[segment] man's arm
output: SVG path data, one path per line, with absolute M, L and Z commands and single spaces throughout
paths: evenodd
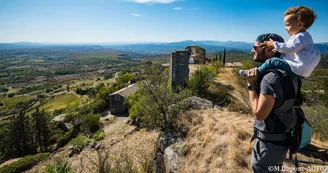
M 260 96 L 258 96 L 257 92 L 253 89 L 249 91 L 250 102 L 252 109 L 252 110 L 257 120 L 264 120 L 267 118 L 271 111 L 274 105 L 275 101 L 275 97 L 272 95 L 260 94 Z M 258 73 L 257 68 L 255 68 L 248 71 L 248 76 L 247 80 L 249 84 L 255 86 L 258 79 Z
M 264 120 L 267 118 L 271 111 L 273 107 L 275 102 L 275 98 L 271 95 L 266 95 L 260 94 L 260 96 L 259 97 L 255 90 L 250 90 L 249 92 L 250 102 L 252 109 L 253 112 L 257 120 Z

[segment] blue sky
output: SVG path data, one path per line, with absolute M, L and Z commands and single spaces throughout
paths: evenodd
M 257 35 L 268 32 L 272 32 L 280 34 L 287 40 L 289 37 L 284 29 L 283 14 L 286 9 L 291 6 L 305 5 L 314 9 L 318 15 L 318 19 L 308 31 L 311 33 L 315 42 L 328 42 L 328 0 L 276 0 L 272 1 L 260 0 L 147 0 L 0 0 L 0 42 L 18 42 L 22 41 L 39 42 L 93 42 L 97 43 L 102 42 L 167 42 L 187 40 L 199 40 L 240 41 L 253 42 Z

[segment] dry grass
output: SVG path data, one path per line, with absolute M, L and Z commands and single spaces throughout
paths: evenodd
M 249 143 L 252 131 L 252 118 L 241 115 L 231 112 L 226 112 L 215 109 L 210 110 L 189 112 L 181 116 L 180 120 L 188 124 L 190 130 L 187 136 L 182 150 L 183 160 L 181 168 L 179 172 L 193 172 L 197 173 L 204 172 L 229 172 L 233 173 L 240 172 L 251 172 L 249 164 L 250 156 L 251 152 Z
M 248 172 L 252 172 L 250 163 L 252 147 L 250 143 L 250 139 L 253 132 L 253 119 L 249 116 L 233 112 L 228 112 L 215 109 L 210 109 L 208 110 L 190 111 L 179 117 L 179 121 L 186 126 L 189 131 L 184 142 L 182 149 L 182 162 L 179 172 L 185 173 L 220 172 L 231 173 Z M 303 161 L 316 163 L 320 165 L 312 164 L 299 164 L 304 167 L 313 166 L 327 165 L 328 161 L 328 143 L 320 141 L 316 139 L 312 139 L 311 146 L 307 152 L 298 154 L 298 159 Z M 294 164 L 284 162 L 285 167 L 293 168 Z
M 225 85 L 229 85 L 233 88 L 230 93 L 233 98 L 230 104 L 227 106 L 230 111 L 240 112 L 245 113 L 250 113 L 251 108 L 250 107 L 248 97 L 248 93 L 246 88 L 245 87 L 247 86 L 241 86 L 238 81 L 239 80 L 240 80 L 236 75 L 233 68 L 224 68 L 219 71 L 219 74 L 216 80 L 216 81 Z

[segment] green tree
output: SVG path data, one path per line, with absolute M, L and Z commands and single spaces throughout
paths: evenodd
M 18 116 L 13 116 L 13 118 L 10 124 L 9 132 L 10 140 L 10 145 L 12 148 L 12 153 L 14 153 L 14 156 L 17 157 L 24 156 L 30 154 L 36 153 L 36 146 L 33 139 L 33 132 L 31 128 L 30 121 L 29 117 L 24 115 L 26 114 L 22 111 L 21 111 Z
M 119 76 L 116 81 L 116 83 L 118 86 L 122 86 L 124 87 L 128 85 L 130 81 L 134 78 L 134 75 L 129 73 L 120 75 Z
M 0 163 L 1 163 L 7 160 L 13 155 L 9 140 L 10 140 L 9 135 L 8 135 L 10 132 L 7 126 L 2 126 L 4 127 L 0 127 L 0 140 L 1 138 L 0 143 Z
M 152 128 L 166 129 L 172 126 L 173 122 L 177 115 L 178 115 L 179 111 L 172 111 L 172 105 L 177 103 L 183 99 L 188 97 L 191 95 L 189 90 L 183 90 L 178 93 L 175 93 L 171 86 L 171 85 L 167 71 L 162 72 L 154 67 L 150 67 L 145 70 L 145 80 L 138 84 L 139 86 L 139 91 L 127 99 L 126 104 L 130 105 L 129 114 L 130 117 L 136 124 Z
M 48 151 L 48 147 L 51 136 L 50 117 L 50 115 L 43 110 L 41 111 L 40 112 L 38 108 L 35 110 L 37 111 L 32 114 L 32 126 L 34 131 L 36 141 L 38 144 L 39 149 L 40 147 L 40 152 Z
M 76 103 L 71 105 L 66 109 L 65 114 L 65 119 L 63 119 L 67 122 L 71 122 L 73 125 L 77 125 L 81 123 L 84 116 L 90 113 L 93 113 L 94 109 L 93 102 L 87 102 L 77 101 Z
M 93 133 L 99 130 L 100 128 L 99 119 L 100 121 L 100 114 L 88 114 L 84 116 L 82 120 L 82 124 L 83 124 L 82 128 L 84 129 L 84 132 L 91 133 Z
M 97 89 L 96 98 L 94 104 L 94 112 L 98 113 L 102 112 L 109 107 L 109 96 L 111 92 L 112 92 L 110 88 L 104 85 L 100 85 Z

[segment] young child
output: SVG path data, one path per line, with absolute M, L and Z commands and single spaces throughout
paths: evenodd
M 316 18 L 316 14 L 312 9 L 302 6 L 289 8 L 284 14 L 284 22 L 286 26 L 286 30 L 291 37 L 286 43 L 281 43 L 272 40 L 263 42 L 262 46 L 272 47 L 274 51 L 277 51 L 283 54 L 281 58 L 273 58 L 269 59 L 258 68 L 259 75 L 263 75 L 268 69 L 280 69 L 285 71 L 292 76 L 297 77 L 309 77 L 310 75 L 318 64 L 320 60 L 320 53 L 319 49 L 315 46 L 311 36 L 306 30 L 312 25 Z M 240 74 L 245 77 L 247 77 L 247 70 L 240 70 Z

